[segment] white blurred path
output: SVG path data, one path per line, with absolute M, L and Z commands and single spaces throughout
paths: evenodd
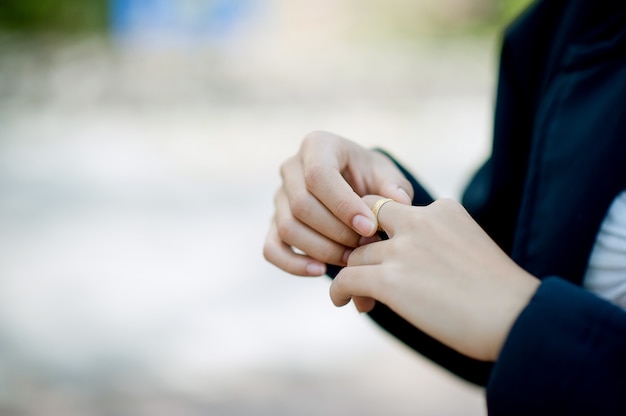
M 264 262 L 261 253 L 281 161 L 295 152 L 302 136 L 313 129 L 331 130 L 367 145 L 382 145 L 404 162 L 439 196 L 457 196 L 469 173 L 488 154 L 494 49 L 485 40 L 427 42 L 408 45 L 318 45 L 312 60 L 310 49 L 253 49 L 139 52 L 118 50 L 96 40 L 50 47 L 5 42 L 0 64 L 0 411 L 2 415 L 322 415 L 484 414 L 482 392 L 459 382 L 398 344 L 349 307 L 338 310 L 329 303 L 327 280 L 290 277 Z

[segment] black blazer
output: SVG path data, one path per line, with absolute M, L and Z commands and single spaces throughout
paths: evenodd
M 488 413 L 496 415 L 626 414 L 626 312 L 588 292 L 580 287 L 597 232 L 611 202 L 626 186 L 626 2 L 622 0 L 544 0 L 534 4 L 507 29 L 502 46 L 492 154 L 470 183 L 464 195 L 463 204 L 490 235 L 517 263 L 542 280 L 538 291 L 516 322 L 496 364 L 471 360 L 433 340 L 380 304 L 369 314 L 381 326 L 424 355 L 465 379 L 487 386 Z M 408 172 L 401 167 L 416 189 L 415 205 L 430 203 L 430 198 Z

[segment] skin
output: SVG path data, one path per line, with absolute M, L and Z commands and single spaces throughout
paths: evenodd
M 382 195 L 408 205 L 412 204 L 413 188 L 395 165 L 383 154 L 363 148 L 357 144 L 331 133 L 323 132 L 313 132 L 306 136 L 297 154 L 285 161 L 281 167 L 282 185 L 275 194 L 276 211 L 265 242 L 264 255 L 268 261 L 287 272 L 299 276 L 319 276 L 325 273 L 327 264 L 345 266 L 350 252 L 373 236 L 377 228 L 376 218 L 361 197 L 368 194 Z
M 513 323 L 535 292 L 539 281 L 519 267 L 499 248 L 459 204 L 451 200 L 440 200 L 426 207 L 411 207 L 413 188 L 391 160 L 381 153 L 364 148 L 351 141 L 327 132 L 314 132 L 305 137 L 297 154 L 285 161 L 281 167 L 282 184 L 275 196 L 275 212 L 266 240 L 263 253 L 267 260 L 288 273 L 301 276 L 319 276 L 326 272 L 326 263 L 345 266 L 330 286 L 330 296 L 335 305 L 342 306 L 352 300 L 360 312 L 370 311 L 377 301 L 384 303 L 414 325 L 449 346 L 471 357 L 483 360 L 496 360 Z M 370 208 L 381 197 L 394 199 L 380 209 L 377 220 Z M 379 223 L 391 237 L 383 242 L 375 235 Z
M 354 250 L 349 257 L 348 264 L 333 281 L 330 290 L 331 300 L 338 306 L 346 305 L 354 296 L 370 297 L 386 304 L 398 314 L 433 337 L 467 355 L 480 360 L 495 361 L 514 322 L 537 289 L 539 281 L 515 264 L 491 239 L 457 201 L 441 199 L 426 207 L 409 207 L 393 202 L 387 203 L 380 209 L 378 218 L 381 226 L 389 235 L 389 239 L 364 245 Z M 372 207 L 380 196 L 367 196 L 363 200 Z

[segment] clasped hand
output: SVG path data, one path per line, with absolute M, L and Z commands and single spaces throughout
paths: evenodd
M 322 275 L 325 271 L 325 263 L 345 266 L 333 281 L 330 290 L 331 299 L 338 306 L 343 306 L 352 299 L 360 312 L 370 311 L 375 305 L 375 300 L 383 303 L 418 328 L 458 351 L 476 359 L 489 360 L 496 359 L 512 325 L 537 288 L 538 280 L 517 266 L 490 238 L 459 204 L 451 200 L 439 200 L 426 207 L 414 207 L 410 205 L 413 189 L 392 161 L 381 153 L 369 150 L 347 140 L 328 133 L 317 132 L 307 137 L 298 153 L 281 166 L 283 182 L 275 197 L 276 212 L 265 243 L 264 254 L 267 260 L 289 273 L 306 276 Z M 379 224 L 370 209 L 381 196 L 394 199 L 379 210 L 378 221 L 390 238 L 382 241 L 375 235 Z

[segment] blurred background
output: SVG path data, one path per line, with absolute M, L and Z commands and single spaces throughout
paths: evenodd
M 58 415 L 485 415 L 483 391 L 451 377 L 394 340 L 349 306 L 337 310 L 328 299 L 328 279 L 293 278 L 266 263 L 261 254 L 281 162 L 296 151 L 303 136 L 313 129 L 330 130 L 367 146 L 383 146 L 411 169 L 436 196 L 458 197 L 469 175 L 488 154 L 498 49 L 502 28 L 529 1 L 517 0 L 108 0 L 2 0 L 0 7 L 0 415 Z

